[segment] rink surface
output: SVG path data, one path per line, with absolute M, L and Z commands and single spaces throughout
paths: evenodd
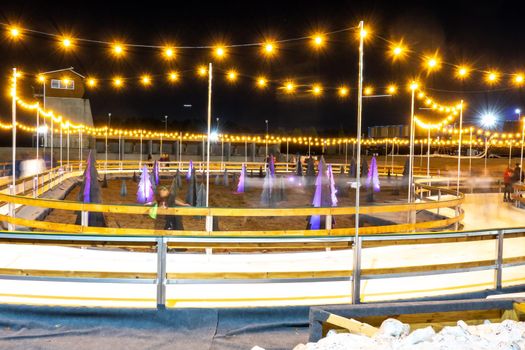
M 343 282 L 188 284 L 167 285 L 167 307 L 205 307 L 274 306 L 349 303 L 351 299 L 351 283 Z M 155 307 L 156 285 L 138 284 L 85 283 L 0 280 L 0 303 L 14 303 L 74 306 L 135 307 Z M 219 272 L 318 271 L 352 269 L 352 250 L 347 250 L 288 253 L 240 253 L 207 255 L 203 253 L 168 253 L 167 272 L 193 272 L 214 271 Z M 156 271 L 156 254 L 150 253 L 40 246 L 0 244 L 0 264 L 1 268 L 87 271 L 152 272 Z M 362 249 L 362 269 L 440 264 L 493 259 L 497 255 L 494 240 L 479 241 L 410 245 L 395 245 Z M 362 301 L 374 301 L 413 298 L 479 291 L 493 287 L 494 270 L 419 277 L 408 277 L 362 281 Z M 464 230 L 525 226 L 525 212 L 502 202 L 502 194 L 467 194 L 463 207 L 465 211 Z M 504 258 L 525 256 L 525 238 L 505 239 Z M 525 267 L 504 268 L 503 287 L 525 283 Z

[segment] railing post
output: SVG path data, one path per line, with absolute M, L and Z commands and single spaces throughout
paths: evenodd
M 495 282 L 495 289 L 499 290 L 502 288 L 502 284 L 503 254 L 503 248 L 504 234 L 503 230 L 499 230 L 498 233 L 496 241 L 496 257 Z
M 33 188 L 33 197 L 36 198 L 38 194 L 38 175 L 33 178 L 32 186 Z
M 12 219 L 13 218 L 15 217 L 15 205 L 13 202 L 9 202 L 8 207 L 9 215 Z M 14 187 L 11 183 L 9 186 L 9 191 L 10 195 L 14 195 L 15 193 Z M 15 231 L 15 225 L 11 223 L 8 223 L 8 230 L 11 231 Z
M 205 226 L 206 231 L 209 235 L 212 231 L 213 233 L 213 216 L 211 215 L 207 215 L 206 217 Z
M 330 214 L 326 215 L 326 217 L 325 226 L 326 230 L 331 230 L 332 228 L 332 216 L 333 215 Z
M 360 285 L 361 277 L 360 279 L 361 269 L 361 246 L 362 240 L 360 236 L 358 236 L 353 245 L 354 254 L 352 280 L 352 304 L 358 304 L 361 302 L 360 297 Z
M 441 200 L 441 189 L 438 189 L 438 202 L 442 201 Z M 437 215 L 440 215 L 440 208 L 438 205 L 437 211 Z
M 167 273 L 166 269 L 167 249 L 166 237 L 158 237 L 157 240 L 157 278 L 156 282 L 157 286 L 157 295 L 156 300 L 158 309 L 165 309 L 166 305 L 166 295 Z
M 89 212 L 85 211 L 81 211 L 81 226 L 87 227 L 88 226 Z

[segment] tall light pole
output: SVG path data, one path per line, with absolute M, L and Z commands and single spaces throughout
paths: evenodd
M 10 194 L 16 194 L 16 156 L 17 120 L 17 110 L 16 106 L 17 96 L 17 79 L 18 77 L 17 68 L 13 68 L 12 83 L 12 188 L 13 192 Z M 12 215 L 14 218 L 14 208 Z
M 521 121 L 522 123 L 521 142 L 520 164 L 520 171 L 521 169 L 520 178 L 520 182 L 524 181 L 523 180 L 523 160 L 524 148 L 524 144 L 525 138 L 524 140 L 525 132 L 525 119 L 524 117 Z M 520 109 L 516 109 L 516 113 L 518 114 L 518 120 L 522 119 L 521 118 L 521 111 Z
M 212 100 L 212 64 L 210 61 L 208 71 L 208 99 L 207 122 L 207 145 L 206 174 L 206 207 L 209 207 L 209 189 L 210 167 L 210 148 L 211 126 Z M 207 215 L 207 230 L 211 231 L 214 222 L 210 222 L 211 217 Z
M 408 203 L 411 203 L 413 200 L 413 166 L 414 150 L 415 122 L 414 118 L 415 100 L 415 92 L 419 85 L 415 82 L 410 83 L 411 97 L 411 105 L 410 128 L 410 132 L 409 155 L 409 165 L 408 188 Z
M 357 144 L 356 177 L 355 213 L 355 232 L 353 246 L 353 258 L 352 293 L 352 303 L 355 304 L 360 302 L 360 275 L 361 263 L 360 258 L 361 244 L 359 236 L 359 218 L 360 192 L 361 140 L 362 116 L 363 79 L 364 51 L 364 39 L 366 35 L 366 32 L 364 28 L 364 22 L 360 21 L 358 29 L 359 29 L 359 61 L 358 84 L 357 128 Z

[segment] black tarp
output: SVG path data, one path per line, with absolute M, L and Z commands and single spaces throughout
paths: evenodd
M 143 349 L 208 349 L 213 350 L 250 349 L 257 344 L 266 349 L 292 349 L 296 344 L 306 342 L 308 338 L 308 307 L 259 308 L 229 309 L 169 309 L 165 310 L 145 309 L 119 309 L 19 306 L 7 305 L 0 307 L 0 349 L 34 349 L 75 350 L 94 349 L 98 350 Z

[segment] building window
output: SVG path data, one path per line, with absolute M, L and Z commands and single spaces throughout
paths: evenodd
M 74 90 L 74 80 L 66 80 L 52 79 L 51 82 L 51 88 L 54 89 L 61 89 Z

